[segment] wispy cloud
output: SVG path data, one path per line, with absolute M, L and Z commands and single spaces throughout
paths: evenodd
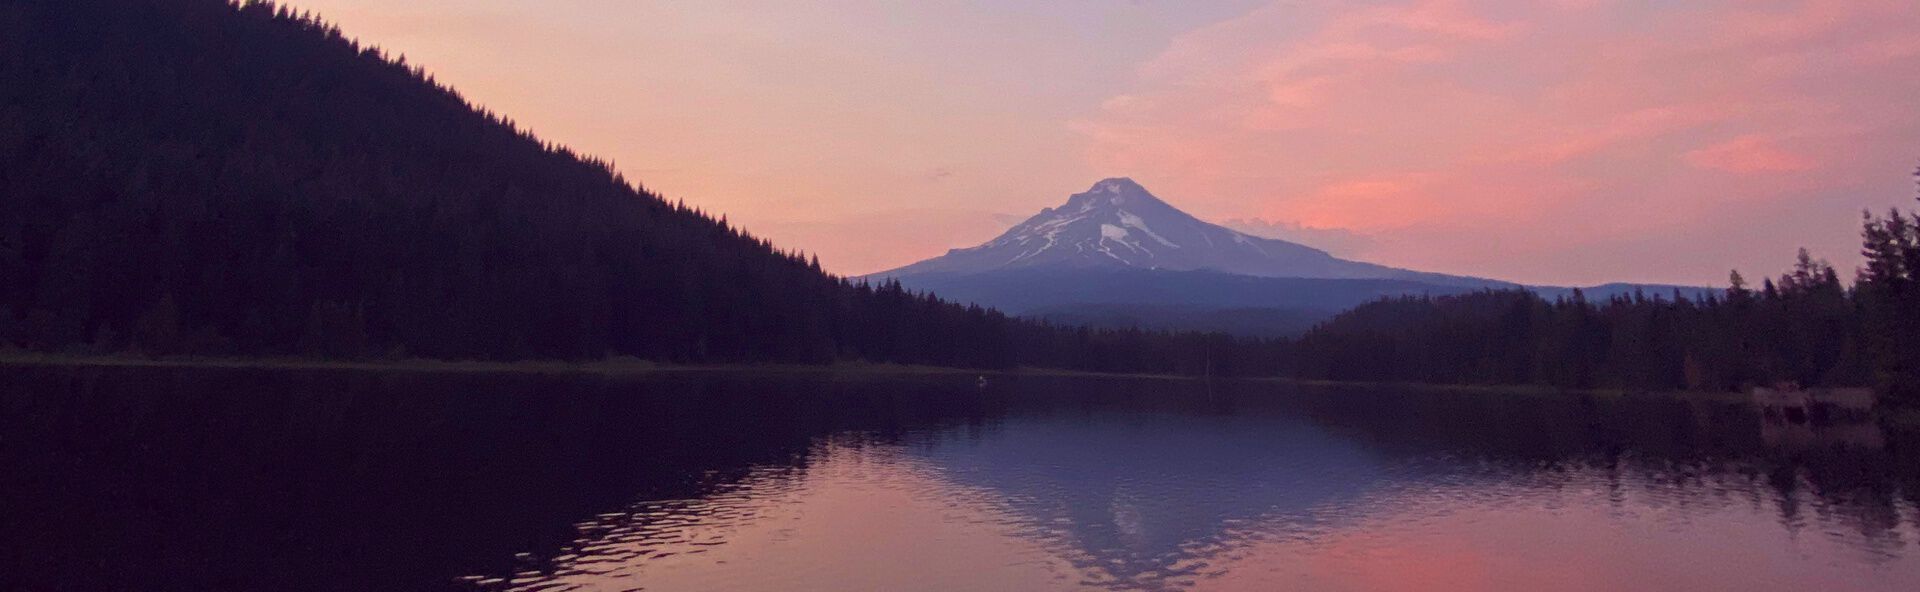
M 1374 241 L 1365 235 L 1339 228 L 1318 228 L 1292 222 L 1263 220 L 1256 218 L 1227 219 L 1222 224 L 1230 228 L 1253 235 L 1295 242 L 1327 251 L 1337 256 L 1350 256 L 1368 249 Z
M 1738 173 L 1794 172 L 1814 170 L 1818 164 L 1810 157 L 1785 150 L 1774 141 L 1766 136 L 1755 134 L 1738 137 L 1723 143 L 1688 152 L 1684 155 L 1686 162 L 1696 167 Z
M 1906 200 L 1906 173 L 1920 153 L 1920 76 L 1920 7 L 1907 0 L 1834 0 L 1653 3 L 1600 0 L 1407 0 L 1378 2 L 1284 1 L 1184 35 L 1139 70 L 1135 84 L 1074 125 L 1088 140 L 1094 166 L 1154 180 L 1157 191 L 1217 201 L 1201 206 L 1210 213 L 1357 231 L 1375 237 L 1366 254 L 1401 264 L 1547 280 L 1716 278 L 1731 264 L 1771 270 L 1800 241 L 1846 261 L 1858 208 Z M 1741 246 L 1675 252 L 1656 267 L 1644 257 L 1645 244 L 1684 244 L 1677 236 Z M 1818 231 L 1805 230 L 1810 212 L 1832 212 Z

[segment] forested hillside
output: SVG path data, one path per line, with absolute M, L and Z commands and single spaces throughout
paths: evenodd
M 402 59 L 351 39 L 329 24 L 267 3 L 218 0 L 0 0 L 0 346 L 53 351 L 518 359 L 630 356 L 681 362 L 826 362 L 847 359 L 985 367 L 1028 365 L 1154 372 L 1204 371 L 1236 344 L 1211 336 L 1059 330 L 906 292 L 897 285 L 859 286 L 822 272 L 818 264 L 681 204 L 667 202 L 617 173 L 609 163 L 576 154 L 483 109 Z M 1246 352 L 1241 358 L 1272 364 L 1275 357 Z
M 1851 286 L 1844 285 L 1836 269 L 1803 251 L 1792 271 L 1753 288 L 1736 271 L 1725 294 L 1702 299 L 1641 293 L 1591 303 L 1581 295 L 1550 301 L 1524 291 L 1493 291 L 1462 295 L 1389 299 L 1358 307 L 1311 331 L 1288 349 L 1289 372 L 1300 378 L 1434 383 L 1548 385 L 1572 388 L 1721 391 L 1787 383 L 1809 386 L 1874 386 L 1896 405 L 1920 408 L 1920 218 L 1893 211 L 1884 217 L 1868 216 L 1863 235 L 1867 263 Z

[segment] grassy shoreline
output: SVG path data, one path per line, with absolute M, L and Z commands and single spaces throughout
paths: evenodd
M 411 358 L 392 360 L 335 360 L 295 357 L 143 356 L 124 354 L 59 354 L 15 351 L 0 353 L 0 367 L 21 366 L 191 368 L 385 371 L 436 373 L 494 373 L 579 374 L 613 376 L 660 375 L 682 373 L 740 373 L 823 374 L 841 376 L 1027 376 L 1111 378 L 1168 380 L 1200 380 L 1196 377 L 1169 375 L 1105 373 L 1026 367 L 1007 370 L 985 370 L 935 366 L 856 362 L 842 362 L 824 365 L 790 364 L 671 364 L 632 358 L 614 358 L 577 362 L 557 360 L 494 361 Z
M 555 360 L 491 361 L 413 358 L 393 360 L 335 360 L 295 357 L 142 356 L 127 354 L 57 354 L 0 350 L 0 368 L 15 366 L 198 368 L 374 371 L 438 373 L 497 373 L 635 376 L 707 373 L 810 374 L 843 377 L 932 376 L 1025 376 L 1177 381 L 1201 381 L 1207 378 L 1180 375 L 1094 372 L 1030 367 L 997 370 L 860 362 L 842 362 L 825 365 L 787 364 L 671 364 L 624 357 L 578 362 Z M 1529 396 L 1593 396 L 1600 397 L 1655 396 L 1731 402 L 1750 401 L 1748 394 L 1693 391 L 1634 391 L 1622 389 L 1574 389 L 1537 385 L 1450 384 L 1315 380 L 1280 377 L 1235 377 L 1220 380 L 1341 389 L 1396 389 L 1445 393 Z
M 1521 396 L 1583 396 L 1606 397 L 1651 396 L 1734 402 L 1750 401 L 1751 397 L 1745 393 L 1700 391 L 1653 391 L 1607 388 L 1581 389 L 1540 385 L 1463 384 L 1355 381 L 1318 380 L 1278 377 L 1245 378 L 1245 380 L 1328 388 L 1366 388 L 1428 391 L 1438 393 L 1493 394 Z
M 1165 374 L 1111 373 L 1030 367 L 995 370 L 863 362 L 841 362 L 823 365 L 793 364 L 673 364 L 623 357 L 578 362 L 557 360 L 490 361 L 411 358 L 390 360 L 336 360 L 298 357 L 142 356 L 130 354 L 56 354 L 14 350 L 0 353 L 0 366 L 41 366 L 349 370 L 463 373 L 509 373 L 631 375 L 683 373 L 774 373 L 868 375 L 1046 376 L 1181 381 L 1201 381 L 1205 377 Z M 1220 380 L 1333 388 L 1373 388 L 1511 395 L 1581 395 L 1614 397 L 1637 395 L 1747 399 L 1745 394 L 1688 391 L 1652 392 L 1617 389 L 1572 389 L 1539 385 L 1449 384 L 1298 379 L 1286 377 L 1233 377 Z
M 811 375 L 844 380 L 914 377 L 1048 377 L 1186 382 L 1203 381 L 1204 377 L 1171 375 L 1107 373 L 1025 367 L 1006 370 L 984 370 L 918 365 L 848 362 L 825 365 L 779 364 L 731 364 L 709 365 L 662 364 L 631 357 L 578 362 L 547 360 L 505 362 L 419 359 L 346 361 L 291 357 L 220 357 L 198 356 L 147 357 L 134 355 L 54 354 L 0 350 L 0 369 L 11 367 L 117 367 L 365 371 L 439 373 L 579 375 L 611 377 L 633 377 L 714 374 Z M 1472 385 L 1314 380 L 1279 377 L 1241 377 L 1221 380 L 1344 390 L 1390 389 L 1428 392 L 1437 395 L 1495 395 L 1533 397 L 1593 396 L 1610 398 L 1644 396 L 1739 404 L 1752 402 L 1749 394 L 1690 391 L 1633 391 L 1621 389 L 1572 389 L 1534 385 Z M 1876 414 L 1884 427 L 1920 431 L 1920 410 Z

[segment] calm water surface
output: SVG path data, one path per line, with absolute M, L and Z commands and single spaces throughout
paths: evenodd
M 1008 378 L 981 390 L 968 378 L 866 379 L 682 376 L 643 379 L 302 371 L 0 368 L 0 590 L 424 590 L 1920 590 L 1920 438 L 1863 424 L 1771 424 L 1743 406 L 1658 398 L 1602 399 L 1077 379 Z

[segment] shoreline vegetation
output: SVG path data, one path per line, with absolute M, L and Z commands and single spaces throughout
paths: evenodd
M 338 360 L 304 357 L 145 356 L 130 354 L 65 354 L 13 350 L 0 352 L 0 369 L 27 367 L 100 368 L 172 368 L 426 373 L 431 374 L 518 374 L 629 377 L 714 374 L 759 375 L 807 375 L 846 379 L 920 377 L 1037 377 L 1200 382 L 1213 380 L 1241 383 L 1287 385 L 1329 389 L 1390 389 L 1444 395 L 1494 395 L 1515 397 L 1582 396 L 1608 398 L 1631 397 L 1658 397 L 1726 404 L 1755 404 L 1751 394 L 1738 392 L 1596 388 L 1577 389 L 1547 385 L 1465 384 L 1327 380 L 1284 377 L 1209 377 L 1188 375 L 1110 373 L 1027 367 L 996 370 L 864 362 L 855 361 L 821 365 L 789 364 L 692 364 L 659 363 L 625 356 L 578 362 L 558 360 L 491 361 L 412 358 L 377 360 Z M 1882 407 L 1872 414 L 1883 426 L 1920 430 L 1920 412 Z
M 689 364 L 663 363 L 621 356 L 585 361 L 545 360 L 496 361 L 476 360 L 448 360 L 423 358 L 348 360 L 305 357 L 147 356 L 128 354 L 67 354 L 17 351 L 0 352 L 0 368 L 25 366 L 181 368 L 384 371 L 394 372 L 556 374 L 619 376 L 661 375 L 681 373 L 814 374 L 854 376 L 1043 376 L 1190 381 L 1203 377 L 1171 374 L 1110 373 L 1027 367 L 999 370 L 852 361 L 829 364 Z
M 494 373 L 629 376 L 687 373 L 810 374 L 861 376 L 936 376 L 995 377 L 1018 376 L 1073 377 L 1194 382 L 1211 381 L 1277 384 L 1330 388 L 1385 388 L 1426 391 L 1518 395 L 1666 396 L 1711 400 L 1748 401 L 1747 393 L 1734 392 L 1666 390 L 1660 391 L 1613 388 L 1568 388 L 1549 385 L 1466 384 L 1305 379 L 1280 376 L 1221 376 L 1210 378 L 1198 375 L 1096 372 L 1032 367 L 992 370 L 852 361 L 829 364 L 691 364 L 663 363 L 621 356 L 585 361 L 543 360 L 502 361 L 429 359 L 425 358 L 346 360 L 305 357 L 161 356 L 119 354 L 49 353 L 18 350 L 0 352 L 0 368 L 25 366 L 187 368 L 289 370 L 339 370 L 438 373 Z

